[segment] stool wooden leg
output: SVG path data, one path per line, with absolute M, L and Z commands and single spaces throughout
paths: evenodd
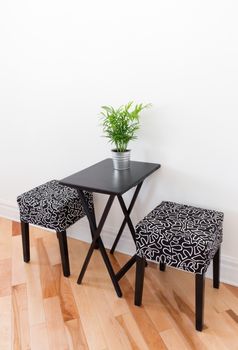
M 29 262 L 30 260 L 30 253 L 29 236 L 29 224 L 25 222 L 21 221 L 21 230 L 22 240 L 23 254 L 23 258 L 24 262 Z
M 160 271 L 165 271 L 166 267 L 166 264 L 162 262 L 160 262 Z
M 144 277 L 144 273 L 146 260 L 137 256 L 136 265 L 136 272 L 135 291 L 135 297 L 134 301 L 135 305 L 140 306 L 142 302 L 143 287 Z
M 70 269 L 69 264 L 68 249 L 67 240 L 66 231 L 61 231 L 63 232 L 57 232 L 57 236 L 59 241 L 60 252 L 61 256 L 62 266 L 64 276 L 67 277 L 70 275 Z
M 202 331 L 203 326 L 203 322 L 204 304 L 204 274 L 196 274 L 195 277 L 195 303 L 196 307 L 195 308 L 196 326 L 196 330 L 201 331 Z
M 220 248 L 219 248 L 216 253 L 213 259 L 213 288 L 219 288 L 220 276 Z

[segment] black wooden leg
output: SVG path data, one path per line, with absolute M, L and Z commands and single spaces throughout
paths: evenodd
M 68 253 L 68 249 L 67 240 L 66 231 L 61 231 L 63 232 L 57 232 L 57 235 L 59 243 L 61 257 L 63 273 L 65 277 L 68 277 L 70 274 L 69 260 Z
M 144 277 L 145 263 L 145 259 L 137 256 L 136 261 L 136 272 L 135 291 L 135 297 L 134 301 L 135 305 L 140 306 L 142 302 L 143 287 Z
M 213 259 L 213 288 L 219 288 L 220 276 L 220 248 L 219 248 L 216 253 Z
M 166 265 L 165 263 L 161 262 L 160 263 L 160 271 L 165 271 Z
M 116 292 L 118 297 L 122 297 L 122 292 L 115 274 L 111 264 L 105 248 L 102 241 L 100 237 L 99 236 L 98 242 L 100 251 L 103 259 L 107 268 L 108 272 L 110 276 Z
M 203 321 L 204 301 L 204 285 L 205 283 L 204 278 L 204 274 L 196 274 L 195 277 L 195 302 L 196 306 L 195 308 L 196 326 L 196 330 L 201 331 L 202 331 L 203 325 Z
M 121 195 L 117 195 L 118 199 L 124 215 L 125 217 L 126 223 L 127 223 L 131 233 L 133 239 L 136 244 L 136 235 L 135 230 L 133 224 L 129 215 L 129 211 L 127 209 L 123 199 Z
M 126 219 L 124 218 L 123 222 L 117 235 L 112 247 L 110 251 L 111 254 L 113 254 L 121 236 L 125 227 L 126 223 Z M 133 208 L 143 183 L 143 180 L 142 182 L 138 184 L 135 191 L 128 209 L 129 216 Z
M 91 212 L 92 220 L 93 220 L 95 225 L 93 226 L 96 227 L 96 219 L 94 207 L 89 211 Z M 94 229 L 90 223 L 89 224 L 92 238 L 93 241 Z M 94 249 L 98 249 L 99 247 L 98 242 L 96 242 Z
M 113 202 L 115 195 L 110 195 L 99 223 L 98 227 L 95 226 L 95 223 L 84 199 L 83 194 L 81 190 L 78 190 L 80 196 L 86 213 L 91 227 L 94 228 L 93 236 L 93 240 L 91 244 L 85 259 L 80 273 L 77 282 L 79 284 L 81 283 L 91 257 L 97 241 L 98 241 L 100 250 L 103 256 L 104 256 L 104 252 L 102 252 L 103 248 L 103 244 L 101 240 L 100 239 L 100 234 L 101 232 L 109 212 Z M 111 270 L 110 272 L 108 271 L 111 277 Z
M 29 262 L 30 260 L 30 253 L 29 236 L 29 224 L 22 221 L 21 222 L 21 230 L 22 238 L 23 256 L 24 262 Z

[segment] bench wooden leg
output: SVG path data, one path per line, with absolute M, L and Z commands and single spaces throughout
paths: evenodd
M 143 287 L 144 277 L 144 273 L 146 260 L 137 256 L 136 259 L 136 272 L 135 291 L 135 297 L 134 301 L 135 305 L 140 306 L 142 302 Z
M 213 259 L 213 288 L 219 288 L 220 278 L 220 248 L 219 248 L 216 253 Z
M 166 264 L 162 262 L 160 262 L 160 271 L 165 271 L 166 267 Z
M 57 235 L 59 243 L 61 257 L 63 273 L 65 277 L 68 277 L 70 274 L 69 260 L 68 253 L 68 249 L 67 240 L 66 231 L 61 231 L 63 232 L 57 232 Z
M 30 260 L 30 253 L 29 236 L 29 224 L 25 222 L 21 221 L 21 232 L 22 238 L 23 256 L 24 262 L 29 262 Z
M 196 326 L 196 330 L 201 331 L 202 331 L 203 326 L 203 322 L 204 304 L 204 285 L 205 283 L 204 274 L 196 274 L 195 277 L 195 308 Z

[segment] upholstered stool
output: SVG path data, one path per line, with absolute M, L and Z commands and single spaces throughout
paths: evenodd
M 220 247 L 222 240 L 222 231 L 223 213 L 215 211 L 164 201 L 147 215 L 144 219 L 139 222 L 136 227 L 136 243 L 137 253 L 135 299 L 135 304 L 141 306 L 144 274 L 144 268 L 146 259 L 160 263 L 160 270 L 164 271 L 166 265 L 190 272 L 195 273 L 195 279 L 196 329 L 201 331 L 203 326 L 204 275 L 212 259 L 213 261 L 213 288 L 219 288 Z
M 23 256 L 25 262 L 29 262 L 30 258 L 29 231 L 29 224 L 32 224 L 55 230 L 58 238 L 64 276 L 69 276 L 70 272 L 67 242 L 66 229 L 80 219 L 85 216 L 84 210 L 81 203 L 77 190 L 62 185 L 56 180 L 52 180 L 29 191 L 17 197 L 17 201 L 19 206 L 22 232 Z M 93 211 L 93 198 L 91 193 L 85 192 L 89 206 Z

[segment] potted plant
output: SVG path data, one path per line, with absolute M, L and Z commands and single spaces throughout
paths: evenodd
M 133 101 L 121 106 L 117 109 L 115 109 L 111 106 L 102 106 L 102 112 L 101 110 L 102 120 L 102 124 L 105 137 L 109 138 L 109 142 L 115 145 L 116 149 L 112 149 L 112 157 L 115 170 L 121 170 L 128 169 L 130 164 L 130 150 L 127 148 L 129 141 L 137 139 L 136 133 L 139 128 L 139 120 L 140 114 L 142 110 L 149 107 L 151 105 L 137 104 L 133 107 Z

